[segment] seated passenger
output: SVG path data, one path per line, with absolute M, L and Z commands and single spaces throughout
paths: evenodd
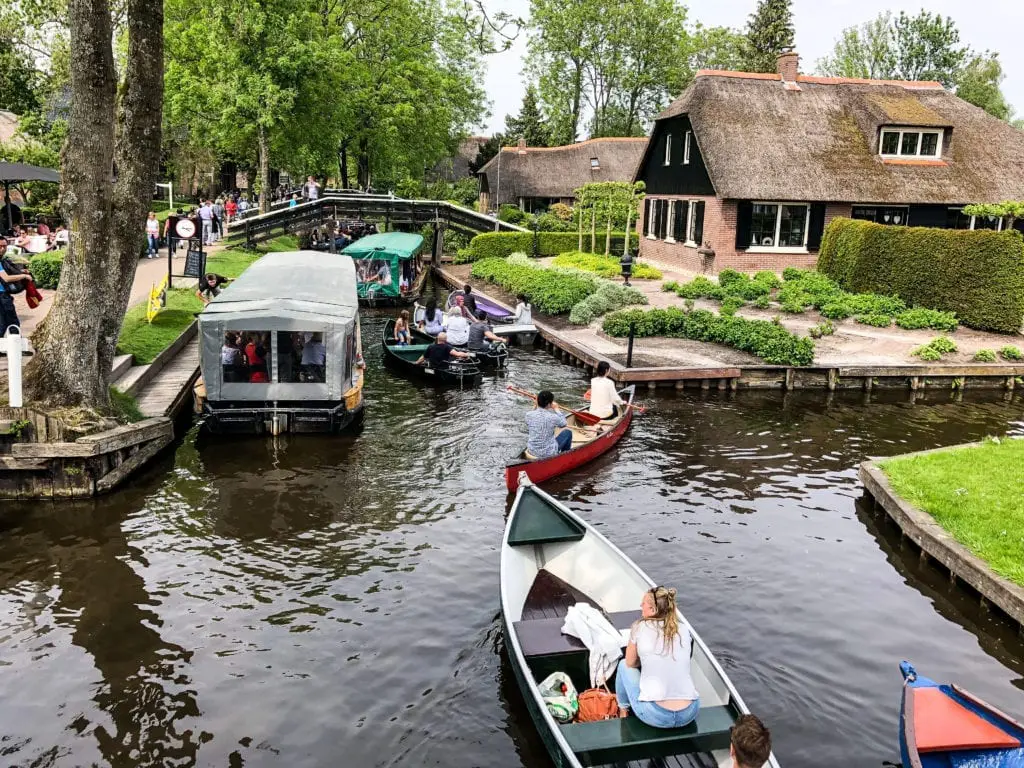
M 532 323 L 532 307 L 524 293 L 517 296 L 517 303 L 512 321 L 515 325 L 527 325 Z
M 692 678 L 690 666 L 691 638 L 688 627 L 679 625 L 675 599 L 676 590 L 659 586 L 644 592 L 641 603 L 642 617 L 633 624 L 626 649 L 625 658 L 619 663 L 615 678 L 615 685 L 620 717 L 627 717 L 631 711 L 645 724 L 658 728 L 675 728 L 687 725 L 695 719 L 700 708 L 699 697 Z
M 470 325 L 467 347 L 473 351 L 490 351 L 493 347 L 495 343 L 502 343 L 502 338 L 494 334 L 491 326 L 487 321 L 487 313 L 481 309 L 477 314 L 475 321 Z
M 449 311 L 448 315 L 447 334 L 448 342 L 454 346 L 465 346 L 469 339 L 470 321 L 462 315 L 461 309 L 457 306 L 453 306 Z
M 595 375 L 591 381 L 591 398 L 589 412 L 603 419 L 616 418 L 621 412 L 621 408 L 626 405 L 619 395 L 612 380 L 606 377 L 611 365 L 607 361 L 601 361 L 596 370 Z
M 251 333 L 248 342 L 245 347 L 244 353 L 249 366 L 249 383 L 265 383 L 269 382 L 269 378 L 267 374 L 266 361 L 267 348 L 256 333 Z
M 458 308 L 462 316 L 468 320 L 472 320 L 474 316 L 468 308 L 466 304 L 465 296 L 460 293 L 455 295 L 454 303 L 452 308 Z
M 536 458 L 548 458 L 571 449 L 572 434 L 563 415 L 555 408 L 553 392 L 545 390 L 538 393 L 536 408 L 527 413 L 525 418 L 528 429 L 527 453 Z
M 436 336 L 444 330 L 444 316 L 442 310 L 437 307 L 437 302 L 435 298 L 429 298 L 426 304 L 423 320 L 419 322 L 419 327 L 431 336 Z
M 394 337 L 397 346 L 406 346 L 411 343 L 411 335 L 409 323 L 409 314 L 408 310 L 401 310 L 399 318 L 395 321 L 394 330 Z
M 311 333 L 306 335 L 305 344 L 302 351 L 301 366 L 307 381 L 316 382 L 326 382 L 326 348 L 323 342 L 321 333 Z
M 475 316 L 477 313 L 477 309 L 475 296 L 472 295 L 472 286 L 467 283 L 463 288 L 463 303 L 470 314 Z
M 438 334 L 436 342 L 429 345 L 425 353 L 414 363 L 418 365 L 424 364 L 431 368 L 442 369 L 449 367 L 452 358 L 469 358 L 470 354 L 455 349 L 448 343 L 446 334 L 442 332 Z
M 739 716 L 731 729 L 730 755 L 733 761 L 733 768 L 762 768 L 768 761 L 771 751 L 771 740 L 770 733 L 759 718 L 751 714 L 745 714 Z

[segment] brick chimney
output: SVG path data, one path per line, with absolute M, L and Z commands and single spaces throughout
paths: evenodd
M 795 83 L 799 72 L 799 55 L 794 51 L 785 51 L 777 56 L 777 71 L 784 82 Z
M 520 137 L 518 141 L 517 152 L 519 154 L 526 154 L 527 144 L 525 138 Z

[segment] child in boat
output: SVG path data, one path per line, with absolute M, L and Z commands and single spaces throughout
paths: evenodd
M 632 626 L 624 660 L 619 663 L 615 678 L 620 717 L 627 717 L 631 710 L 644 723 L 655 728 L 677 728 L 687 725 L 696 718 L 700 707 L 699 696 L 692 678 L 690 667 L 691 637 L 686 626 L 679 626 L 675 600 L 676 590 L 659 586 L 644 592 L 641 603 L 642 617 Z
M 398 319 L 396 320 L 394 330 L 394 338 L 398 346 L 406 346 L 411 342 L 411 338 L 409 322 L 409 314 L 408 310 L 402 310 Z
M 768 761 L 771 751 L 771 740 L 770 733 L 759 718 L 751 714 L 745 714 L 738 717 L 731 729 L 730 755 L 733 761 L 733 768 L 762 768 Z

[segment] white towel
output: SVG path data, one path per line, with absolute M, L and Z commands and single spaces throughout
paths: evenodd
M 614 672 L 621 656 L 621 635 L 605 617 L 602 613 L 589 604 L 578 603 L 568 609 L 564 623 L 561 629 L 562 633 L 572 635 L 580 639 L 590 651 L 589 663 L 591 686 L 596 687 L 605 683 Z

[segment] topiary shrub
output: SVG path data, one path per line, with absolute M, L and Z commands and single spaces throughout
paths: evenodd
M 32 274 L 37 287 L 48 289 L 57 289 L 64 257 L 64 251 L 58 251 L 34 255 L 29 261 L 28 269 Z
M 1017 332 L 1024 321 L 1024 238 L 1015 230 L 999 232 L 988 230 L 972 231 L 917 227 L 897 227 L 839 218 L 832 221 L 825 231 L 818 259 L 818 270 L 836 280 L 845 290 L 897 295 L 908 304 L 955 313 L 961 323 L 976 328 L 1009 333 Z
M 468 245 L 472 254 L 471 261 L 487 258 L 503 258 L 515 252 L 533 253 L 534 232 L 490 232 L 475 236 Z M 574 232 L 539 232 L 537 238 L 538 256 L 554 256 L 562 253 L 576 250 L 578 246 L 578 234 Z M 612 242 L 612 253 L 621 253 L 624 243 L 625 233 L 613 233 Z M 636 253 L 638 245 L 636 233 L 631 234 L 631 252 Z M 597 241 L 597 248 L 603 253 L 605 241 L 603 236 Z M 589 248 L 590 240 L 586 235 L 582 240 L 585 251 Z

